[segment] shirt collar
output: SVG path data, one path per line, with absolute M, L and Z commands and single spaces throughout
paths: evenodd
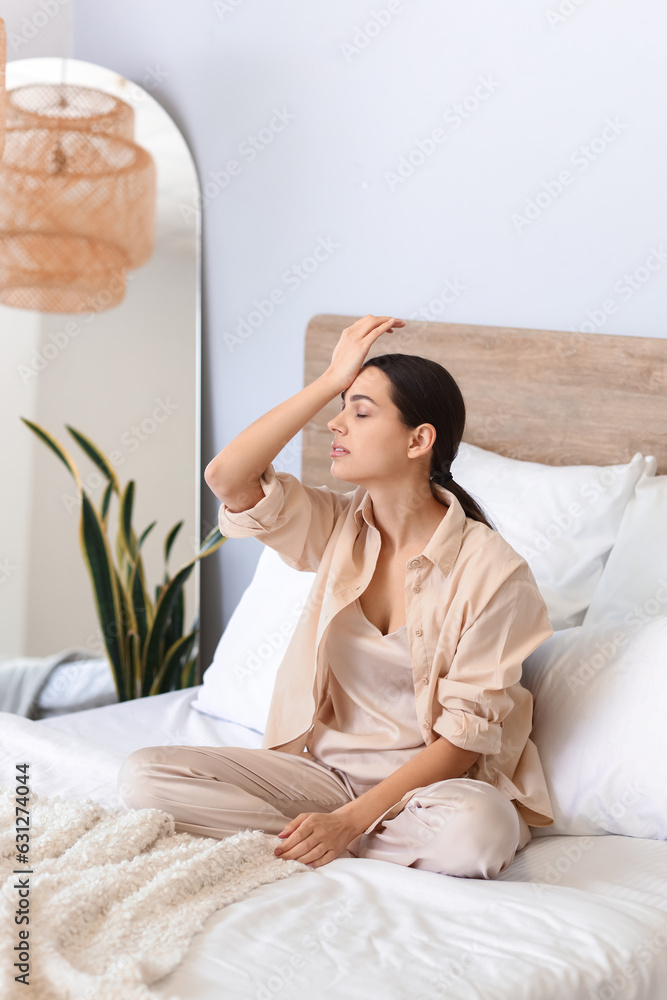
M 447 576 L 454 565 L 460 551 L 466 519 L 465 513 L 457 497 L 444 487 L 436 483 L 432 483 L 435 493 L 444 500 L 448 508 L 447 512 L 424 548 L 421 554 L 439 568 L 443 576 Z M 377 530 L 373 517 L 371 498 L 368 490 L 363 490 L 354 512 L 354 518 L 359 531 L 364 520 L 370 528 Z

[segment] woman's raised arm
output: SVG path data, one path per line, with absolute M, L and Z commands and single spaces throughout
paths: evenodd
M 331 364 L 323 374 L 310 384 L 254 421 L 231 441 L 206 467 L 204 473 L 205 481 L 217 498 L 234 512 L 249 509 L 264 496 L 259 480 L 269 464 L 297 433 L 326 405 L 353 382 L 373 342 L 383 333 L 391 329 L 392 325 L 403 326 L 405 321 L 368 315 L 344 330 L 332 356 Z
M 292 438 L 325 406 L 339 393 L 343 391 L 335 377 L 328 369 L 318 379 L 253 422 L 232 440 L 207 466 L 204 472 L 204 479 L 215 495 L 232 510 L 245 510 L 255 505 L 264 495 L 259 482 L 260 477 L 267 467 Z

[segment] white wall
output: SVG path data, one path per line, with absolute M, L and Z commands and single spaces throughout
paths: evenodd
M 74 56 L 109 66 L 149 88 L 173 115 L 189 141 L 209 196 L 204 213 L 203 467 L 246 425 L 302 387 L 304 331 L 309 318 L 317 312 L 378 313 L 475 323 L 662 337 L 667 294 L 665 128 L 667 9 L 656 0 L 530 0 L 499 4 L 496 0 L 315 3 L 311 0 L 219 0 L 187 5 L 170 0 L 75 0 Z M 203 665 L 253 572 L 262 545 L 252 540 L 231 540 L 202 569 Z M 274 288 L 285 298 L 242 345 L 230 350 L 225 338 Z M 288 276 L 322 239 L 336 244 L 328 258 L 300 284 Z M 202 523 L 215 524 L 219 504 L 203 483 Z M 251 161 L 246 137 L 263 134 L 269 141 Z M 395 181 L 402 159 L 418 161 L 420 144 L 429 154 Z M 300 474 L 299 456 L 275 465 Z M 224 167 L 232 159 L 240 165 L 225 187 Z M 275 109 L 291 116 L 282 126 Z

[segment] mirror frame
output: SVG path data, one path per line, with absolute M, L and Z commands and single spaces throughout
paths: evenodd
M 189 556 L 179 558 L 178 566 L 197 552 L 201 538 L 201 477 L 202 306 L 202 227 L 200 181 L 194 158 L 182 132 L 164 108 L 142 87 L 112 70 L 95 64 L 68 58 L 39 57 L 9 61 L 6 66 L 6 87 L 7 91 L 27 83 L 60 83 L 83 84 L 117 96 L 132 106 L 135 112 L 135 141 L 153 154 L 158 172 L 158 205 L 160 201 L 160 136 L 150 130 L 160 123 L 174 128 L 188 154 L 194 187 L 178 192 L 181 200 L 177 207 L 184 221 L 183 206 L 188 208 L 188 219 L 194 220 L 195 258 L 193 331 L 195 340 L 194 377 L 194 463 L 194 534 L 187 537 Z M 198 654 L 195 672 L 195 683 L 200 683 L 203 671 L 201 661 L 200 576 L 201 560 L 197 560 L 186 586 L 186 609 L 185 628 L 198 619 Z M 74 443 L 61 428 L 48 428 L 68 450 Z M 164 538 L 172 525 L 157 523 L 154 536 Z M 0 659 L 27 655 L 24 650 L 7 653 L 0 649 Z M 33 432 L 26 427 L 24 432 L 46 451 L 46 446 L 34 438 Z M 106 658 L 106 650 L 89 654 Z M 63 323 L 75 314 L 56 314 L 63 317 Z M 177 564 L 172 553 L 170 564 L 172 571 Z M 32 499 L 35 489 L 34 484 L 27 494 Z M 155 149 L 150 141 L 155 134 L 157 140 Z M 128 271 L 128 279 L 139 271 Z M 48 315 L 44 313 L 32 313 L 33 317 Z M 141 482 L 137 480 L 137 489 L 141 491 Z M 103 442 L 94 441 L 104 450 Z M 156 249 L 160 243 L 156 232 Z M 74 459 L 79 464 L 79 452 Z M 52 461 L 57 462 L 56 457 L 51 453 Z M 77 558 L 83 562 L 80 550 Z M 29 311 L 15 310 L 29 315 Z

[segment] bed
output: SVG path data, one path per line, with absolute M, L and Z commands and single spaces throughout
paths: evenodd
M 548 607 L 555 634 L 525 661 L 523 682 L 534 696 L 533 739 L 540 753 L 554 809 L 554 826 L 533 831 L 533 839 L 494 880 L 461 879 L 345 855 L 318 869 L 268 881 L 209 915 L 172 971 L 144 987 L 104 995 L 190 1000 L 376 996 L 511 1000 L 664 1000 L 667 977 L 667 803 L 665 718 L 667 698 L 667 340 L 410 321 L 402 331 L 375 344 L 370 356 L 392 350 L 425 355 L 443 363 L 461 384 L 468 411 L 466 433 L 452 470 L 532 568 Z M 0 786 L 11 786 L 16 759 L 28 760 L 33 793 L 122 810 L 116 779 L 124 757 L 141 746 L 210 745 L 260 747 L 274 677 L 315 575 L 294 571 L 266 546 L 200 685 L 186 690 L 34 721 L 0 712 Z M 303 429 L 301 481 L 343 491 L 354 488 L 330 477 L 328 420 L 340 406 L 336 399 Z M 318 314 L 309 322 L 305 340 L 305 385 L 324 370 L 342 329 L 357 317 Z

